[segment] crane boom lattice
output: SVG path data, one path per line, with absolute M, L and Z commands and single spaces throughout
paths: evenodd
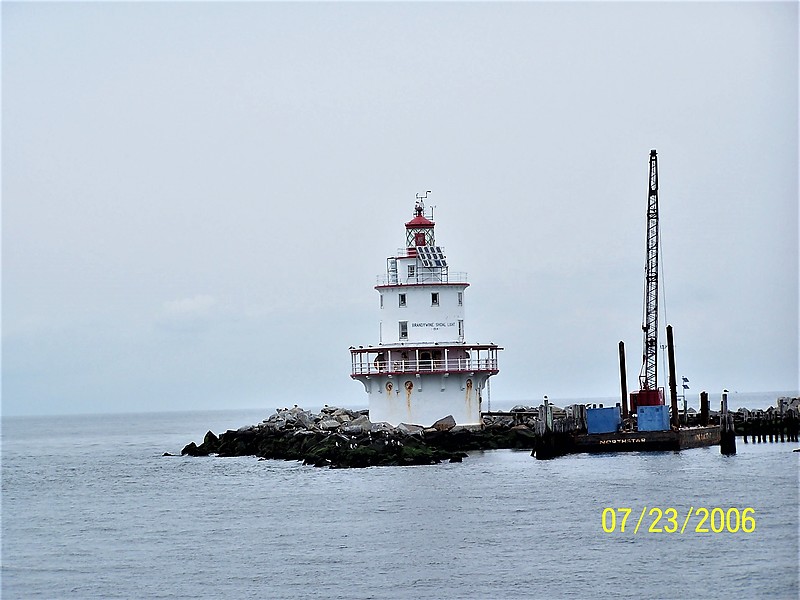
M 644 299 L 644 311 L 642 327 L 643 331 L 643 360 L 642 369 L 639 377 L 641 390 L 657 390 L 658 311 L 658 261 L 659 231 L 658 194 L 658 175 L 656 150 L 651 150 L 649 162 L 649 178 L 647 220 L 646 253 Z

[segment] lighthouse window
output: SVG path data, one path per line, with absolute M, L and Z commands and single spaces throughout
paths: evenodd
M 415 265 L 408 265 L 408 276 L 409 278 L 413 278 L 415 275 Z
M 400 321 L 399 324 L 399 339 L 404 340 L 404 339 L 408 339 L 408 322 L 406 321 Z
M 439 304 L 439 294 L 437 293 L 433 293 L 432 292 L 431 297 L 432 306 L 438 306 Z
M 458 292 L 458 305 L 461 306 L 463 305 L 463 292 Z
M 383 306 L 383 297 L 381 294 L 380 299 L 380 307 L 382 310 Z
M 405 307 L 406 305 L 406 294 L 404 293 L 400 293 L 398 299 L 399 297 L 399 307 Z
M 458 320 L 458 335 L 460 338 L 464 336 L 464 321 L 462 320 Z

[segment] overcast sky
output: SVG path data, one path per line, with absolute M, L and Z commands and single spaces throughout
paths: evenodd
M 648 159 L 651 147 L 659 154 L 664 319 L 674 326 L 678 369 L 696 392 L 797 390 L 798 381 L 798 4 L 787 3 L 46 3 L 2 3 L 2 413 L 41 414 L 282 406 L 366 405 L 366 392 L 350 376 L 349 346 L 377 344 L 379 313 L 375 279 L 403 240 L 417 192 L 431 189 L 438 237 L 452 269 L 470 274 L 465 300 L 467 340 L 501 344 L 500 374 L 492 379 L 492 402 L 613 396 L 619 391 L 617 344 L 627 343 L 629 388 L 635 388 L 640 365 Z

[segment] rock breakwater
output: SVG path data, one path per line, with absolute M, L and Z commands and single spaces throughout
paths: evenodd
M 194 441 L 184 447 L 181 454 L 192 456 L 255 456 L 265 459 L 295 460 L 318 467 L 345 468 L 397 465 L 426 465 L 444 462 L 461 462 L 468 451 L 504 448 L 534 449 L 536 437 L 534 430 L 519 419 L 504 418 L 486 419 L 483 428 L 459 427 L 450 415 L 427 427 L 402 423 L 396 427 L 384 422 L 371 423 L 366 410 L 359 411 L 327 406 L 316 414 L 296 406 L 290 409 L 280 409 L 259 424 L 226 431 L 218 435 L 209 431 L 199 446 Z

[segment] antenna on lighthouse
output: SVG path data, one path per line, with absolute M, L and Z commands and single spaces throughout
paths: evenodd
M 415 210 L 416 216 L 424 216 L 424 210 L 425 206 L 424 204 L 424 200 L 427 199 L 428 195 L 432 191 L 428 190 L 424 192 L 424 196 L 422 193 L 416 193 L 416 201 Z

